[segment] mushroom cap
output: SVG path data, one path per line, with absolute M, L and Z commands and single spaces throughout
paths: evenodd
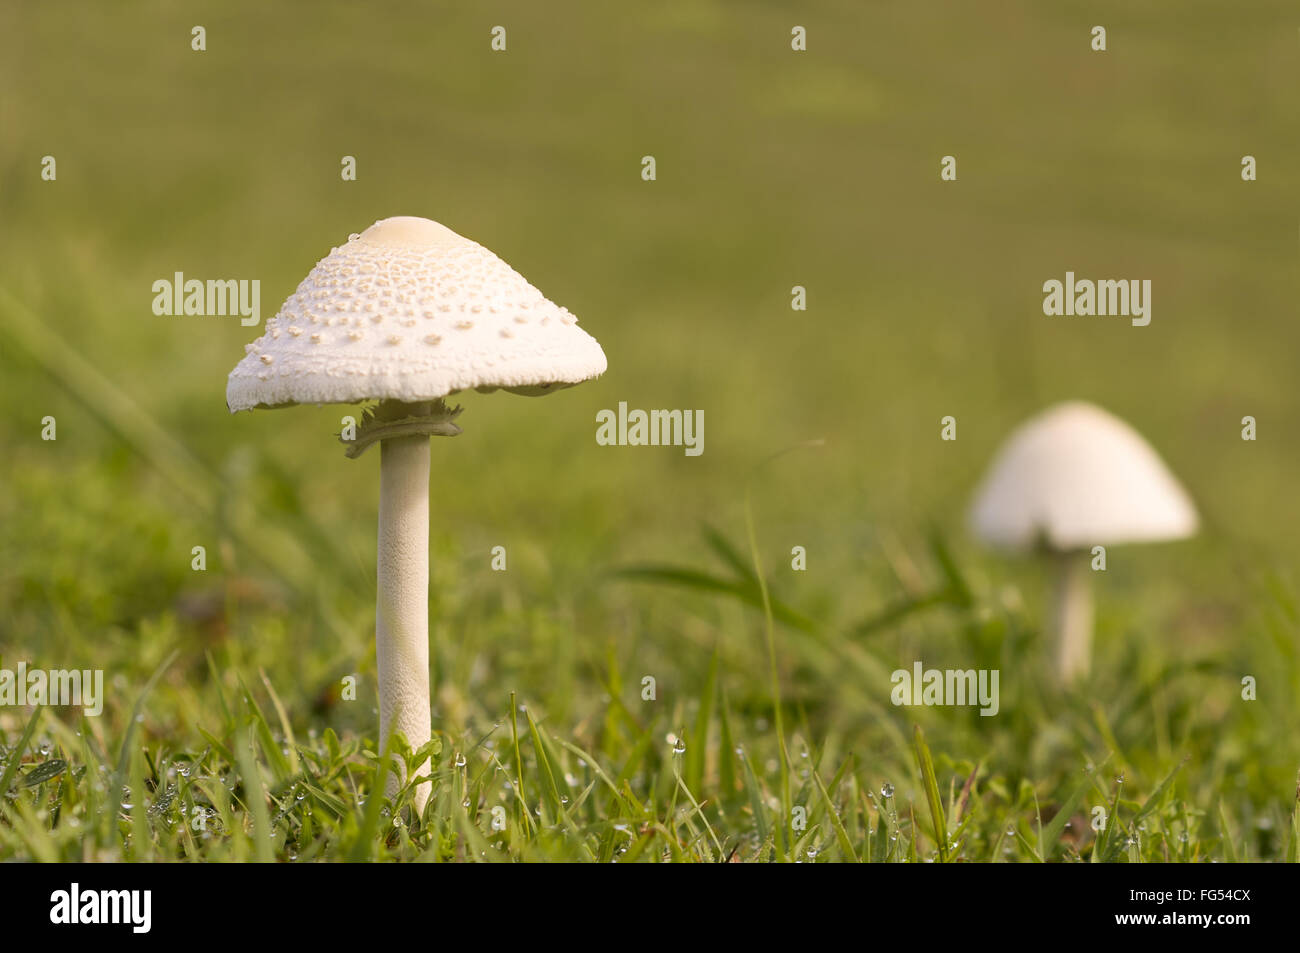
M 1065 551 L 1105 544 L 1167 540 L 1190 536 L 1197 530 L 1198 518 L 1190 498 L 1147 442 L 1125 422 L 1087 402 L 1069 402 L 1052 407 L 1020 426 L 1003 445 L 977 493 L 971 513 L 971 525 L 978 536 L 993 544 L 1015 549 L 1027 549 L 1041 543 L 1054 550 Z
M 551 302 L 490 250 L 431 220 L 415 217 L 382 219 L 323 258 L 285 302 L 228 377 L 227 401 L 230 411 L 306 403 L 353 403 L 373 399 L 425 402 L 468 388 L 540 395 L 599 376 L 608 364 L 599 343 L 579 327 L 573 314 Z

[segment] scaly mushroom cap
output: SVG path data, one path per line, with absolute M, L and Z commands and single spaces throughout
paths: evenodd
M 1176 539 L 1193 535 L 1199 522 L 1192 501 L 1155 452 L 1129 425 L 1092 404 L 1072 402 L 1054 406 L 1016 429 L 999 452 L 976 497 L 970 518 L 974 531 L 988 543 L 1024 550 L 1040 542 L 1057 551 L 1088 548 L 1094 545 Z
M 540 395 L 599 376 L 607 367 L 600 344 L 577 326 L 577 319 L 564 308 L 556 306 L 491 251 L 426 218 L 398 217 L 381 220 L 322 259 L 267 324 L 263 336 L 246 347 L 246 355 L 228 376 L 227 401 L 230 411 L 303 403 L 353 403 L 373 399 L 427 401 L 469 388 Z

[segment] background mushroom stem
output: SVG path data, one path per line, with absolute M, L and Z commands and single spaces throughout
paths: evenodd
M 1089 674 L 1093 624 L 1093 606 L 1089 562 L 1086 553 L 1072 551 L 1055 554 L 1054 622 L 1056 645 L 1056 671 L 1061 683 L 1068 683 Z
M 381 444 L 377 577 L 376 634 L 380 719 L 380 745 L 384 747 L 392 733 L 401 732 L 414 750 L 425 744 L 431 736 L 428 630 L 430 437 L 426 434 L 385 439 Z M 429 405 L 384 401 L 375 413 L 379 419 L 429 413 Z M 417 812 L 422 812 L 431 788 L 426 782 L 415 789 L 414 802 Z M 390 774 L 387 793 L 392 797 L 398 789 L 398 778 Z

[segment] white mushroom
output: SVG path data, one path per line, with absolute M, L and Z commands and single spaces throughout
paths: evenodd
M 429 436 L 460 433 L 442 397 L 467 389 L 541 395 L 599 376 L 607 367 L 600 344 L 575 325 L 521 326 L 513 320 L 524 311 L 560 316 L 564 313 L 491 251 L 426 218 L 398 217 L 379 221 L 322 259 L 278 312 L 287 324 L 316 322 L 306 303 L 319 310 L 345 310 L 355 300 L 377 316 L 404 316 L 415 305 L 429 318 L 430 335 L 310 336 L 264 334 L 228 377 L 227 402 L 231 411 L 306 403 L 381 402 L 364 420 L 347 454 L 354 458 L 373 442 L 381 442 L 376 625 L 381 747 L 399 731 L 416 750 L 431 738 L 428 645 Z M 474 322 L 452 322 L 440 300 L 460 311 L 489 302 L 494 308 Z M 415 791 L 415 805 L 422 812 L 430 788 L 424 783 Z
M 1197 530 L 1197 513 L 1187 494 L 1154 451 L 1129 425 L 1088 402 L 1070 402 L 1053 407 L 1020 426 L 1003 445 L 976 496 L 970 519 L 975 533 L 987 542 L 1012 549 L 1046 548 L 1057 562 L 1053 623 L 1056 641 L 1056 669 L 1063 682 L 1087 674 L 1090 661 L 1093 614 L 1088 559 L 1092 546 L 1177 539 L 1192 535 Z

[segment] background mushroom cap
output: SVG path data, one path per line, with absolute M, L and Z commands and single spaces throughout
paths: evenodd
M 382 219 L 323 258 L 267 323 L 262 336 L 246 347 L 246 355 L 228 376 L 227 401 L 230 411 L 305 403 L 354 403 L 371 399 L 430 400 L 469 388 L 540 395 L 599 376 L 608 364 L 599 343 L 579 327 L 574 315 L 550 301 L 491 251 L 436 222 L 415 216 Z
M 1056 405 L 1020 426 L 1003 445 L 977 494 L 970 518 L 975 532 L 987 542 L 1021 550 L 1042 542 L 1054 550 L 1089 548 L 1094 545 L 1175 539 L 1193 535 L 1199 522 L 1191 499 L 1147 442 L 1126 423 L 1096 406 L 1081 401 Z

